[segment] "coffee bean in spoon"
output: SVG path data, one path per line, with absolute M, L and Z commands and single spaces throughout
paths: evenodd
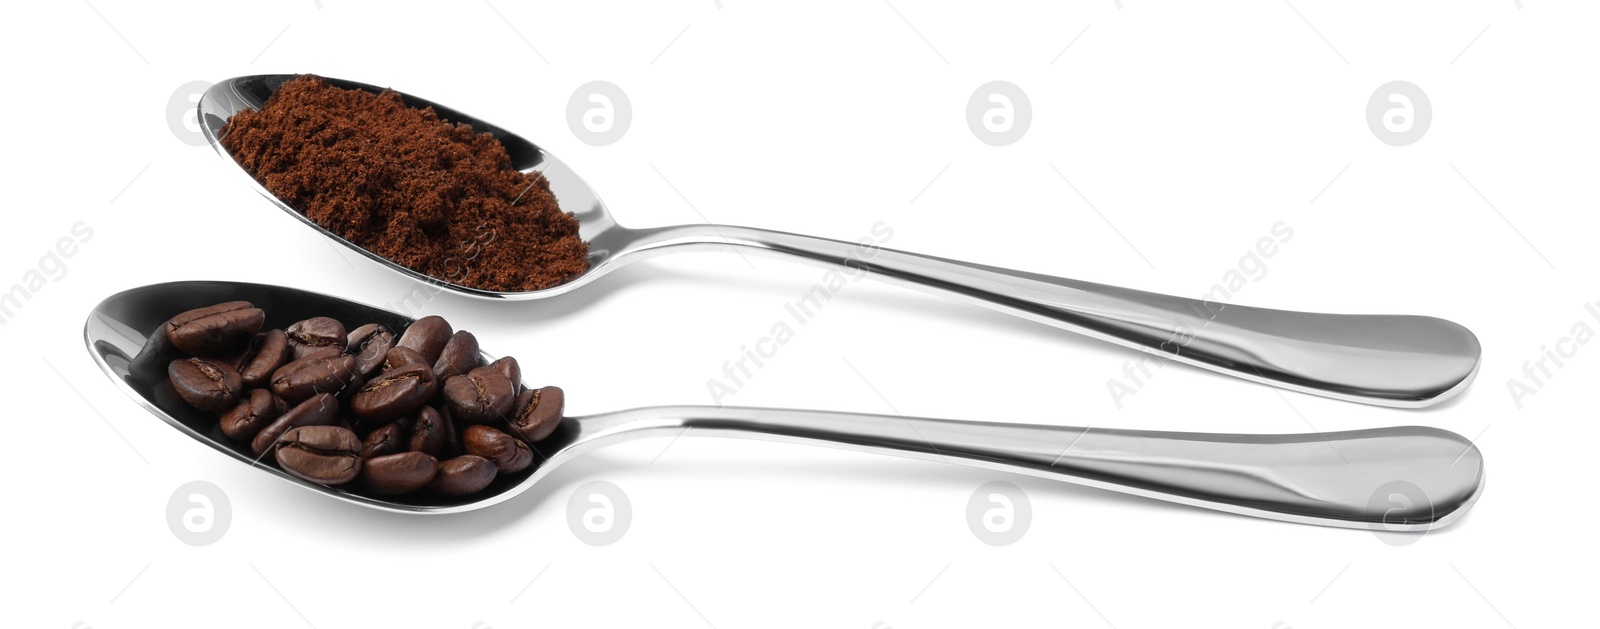
M 482 457 L 468 454 L 453 458 L 439 463 L 436 475 L 428 487 L 438 493 L 450 496 L 463 496 L 472 494 L 482 490 L 492 483 L 499 472 L 494 463 Z
M 359 376 L 355 369 L 355 358 L 334 347 L 327 347 L 313 354 L 294 360 L 275 371 L 270 380 L 270 386 L 273 392 L 292 404 L 305 400 L 319 393 L 337 393 Z
M 383 425 L 369 433 L 362 442 L 360 453 L 363 459 L 370 458 L 403 452 L 409 450 L 409 440 L 407 436 L 405 427 L 401 422 L 395 421 Z
M 346 351 L 356 357 L 357 370 L 366 377 L 374 375 L 382 368 L 387 354 L 395 346 L 395 336 L 385 325 L 372 323 L 360 327 L 349 333 L 346 343 Z
M 454 418 L 468 424 L 485 424 L 505 419 L 511 411 L 515 400 L 511 383 L 498 370 L 481 366 L 464 375 L 452 377 L 444 383 L 443 392 L 446 403 L 452 411 Z
M 451 429 L 445 422 L 444 417 L 432 407 L 424 405 L 420 408 L 412 425 L 411 435 L 407 449 L 421 452 L 438 457 L 443 456 L 448 442 L 448 433 Z
M 436 456 L 444 458 L 457 456 L 465 452 L 462 444 L 464 423 L 454 418 L 453 414 L 448 405 L 442 405 L 437 408 L 443 426 L 444 442 L 442 453 Z
M 438 466 L 436 457 L 420 452 L 409 451 L 400 453 L 365 459 L 360 473 L 364 486 L 372 493 L 378 495 L 395 495 L 408 493 L 425 487 L 435 478 Z
M 174 330 L 193 322 L 217 314 L 237 310 L 245 310 L 255 308 L 251 302 L 242 300 L 236 300 L 195 308 L 178 313 L 165 322 L 162 326 L 162 332 L 169 334 Z
M 287 336 L 282 330 L 272 329 L 254 336 L 234 359 L 233 364 L 239 371 L 245 387 L 254 388 L 266 386 L 272 374 L 278 369 L 292 360 L 292 351 L 288 344 Z
M 255 435 L 251 443 L 253 452 L 258 456 L 268 451 L 288 430 L 304 426 L 317 426 L 333 424 L 337 420 L 338 404 L 336 398 L 330 393 L 319 393 L 289 409 Z
M 242 390 L 242 379 L 234 368 L 221 360 L 199 357 L 171 361 L 168 367 L 168 375 L 176 392 L 187 404 L 204 411 L 223 411 L 236 403 Z
M 417 320 L 408 326 L 396 346 L 410 348 L 418 352 L 430 366 L 439 358 L 445 346 L 453 335 L 453 330 L 449 323 L 441 317 L 432 315 Z
M 432 363 L 428 361 L 417 350 L 407 347 L 396 346 L 386 354 L 380 371 L 391 371 L 409 365 L 420 365 L 431 368 Z
M 219 421 L 222 432 L 229 438 L 242 441 L 253 438 L 257 433 L 287 410 L 287 405 L 283 400 L 265 389 L 252 389 L 235 406 L 224 412 Z
M 451 337 L 442 350 L 439 358 L 434 364 L 435 377 L 442 382 L 454 376 L 465 374 L 480 366 L 482 359 L 477 339 L 472 333 L 465 331 L 457 331 Z
M 424 365 L 413 364 L 379 374 L 365 384 L 351 399 L 351 411 L 363 421 L 377 423 L 391 421 L 415 412 L 437 391 L 437 383 L 430 368 Z
M 506 433 L 491 427 L 482 425 L 473 425 L 466 428 L 463 440 L 467 453 L 489 459 L 502 474 L 514 473 L 526 468 L 532 461 L 533 454 L 527 443 Z
M 510 422 L 510 428 L 519 436 L 530 443 L 538 442 L 548 437 L 558 426 L 563 417 L 564 409 L 564 392 L 559 387 L 549 386 L 537 389 L 528 389 L 518 395 Z
M 342 351 L 345 347 L 348 337 L 345 326 L 337 320 L 329 317 L 319 316 L 300 321 L 290 326 L 285 332 L 296 359 L 303 358 L 327 348 L 336 348 Z
M 346 483 L 357 477 L 362 467 L 361 442 L 353 432 L 344 428 L 330 425 L 297 427 L 285 433 L 279 441 L 275 454 L 278 464 L 286 471 L 303 479 L 327 485 L 338 485 Z
M 172 318 L 165 325 L 167 339 L 173 346 L 186 353 L 201 357 L 220 357 L 247 340 L 261 329 L 265 320 L 265 313 L 246 301 L 233 301 L 187 311 Z
M 518 362 L 514 357 L 506 356 L 492 362 L 488 366 L 499 372 L 511 382 L 515 390 L 519 393 L 523 390 L 522 379 L 522 373 Z

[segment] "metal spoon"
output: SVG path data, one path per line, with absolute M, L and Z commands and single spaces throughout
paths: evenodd
M 277 286 L 213 281 L 192 281 L 143 286 L 108 297 L 90 313 L 84 335 L 94 361 L 143 407 L 188 435 L 262 471 L 326 495 L 370 507 L 407 513 L 446 513 L 472 510 L 502 502 L 534 485 L 554 467 L 601 446 L 641 437 L 695 435 L 741 437 L 819 444 L 1020 473 L 1229 512 L 1300 523 L 1391 531 L 1431 529 L 1449 524 L 1466 512 L 1482 492 L 1483 462 L 1478 449 L 1456 433 L 1427 427 L 1402 427 L 1315 434 L 1257 435 L 1157 432 L 962 421 L 816 411 L 725 407 L 658 407 L 566 418 L 554 434 L 535 445 L 536 464 L 519 474 L 502 477 L 480 495 L 464 498 L 437 497 L 378 499 L 301 480 L 255 459 L 247 445 L 222 436 L 215 418 L 161 393 L 168 356 L 147 339 L 172 315 L 190 308 L 244 299 L 267 311 L 267 326 L 278 327 L 315 315 L 331 316 L 353 326 L 378 321 L 399 332 L 411 322 L 403 315 L 326 295 Z
M 729 225 L 688 225 L 639 229 L 619 226 L 595 192 L 566 165 L 536 145 L 497 126 L 427 100 L 401 94 L 410 107 L 433 107 L 444 121 L 468 123 L 478 131 L 492 133 L 506 148 L 516 169 L 544 172 L 563 208 L 577 215 L 581 236 L 591 244 L 589 271 L 565 284 L 545 290 L 512 293 L 481 290 L 422 275 L 364 249 L 317 225 L 246 176 L 255 189 L 293 216 L 335 240 L 399 272 L 465 295 L 514 300 L 548 298 L 573 291 L 624 265 L 662 253 L 705 249 L 730 245 L 832 265 L 850 265 L 879 277 L 1150 353 L 1167 359 L 1282 388 L 1339 399 L 1393 407 L 1423 407 L 1445 400 L 1464 389 L 1478 371 L 1480 343 L 1468 329 L 1449 321 L 1424 316 L 1316 314 L 1221 304 L 886 249 L 869 258 L 860 257 L 857 243 Z M 219 153 L 229 155 L 218 140 L 229 117 L 244 109 L 259 109 L 290 75 L 259 75 L 234 78 L 217 84 L 205 92 L 198 105 L 201 127 Z M 379 87 L 331 78 L 327 82 L 342 88 L 380 92 Z

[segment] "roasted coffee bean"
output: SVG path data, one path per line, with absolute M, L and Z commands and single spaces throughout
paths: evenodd
M 438 359 L 453 334 L 453 330 L 449 323 L 439 316 L 427 316 L 412 323 L 404 332 L 397 344 L 398 347 L 406 347 L 416 350 L 430 366 Z
M 227 437 L 241 441 L 253 438 L 257 433 L 287 410 L 287 404 L 269 391 L 264 389 L 253 389 L 232 408 L 224 412 L 220 419 L 220 428 Z
M 436 457 L 420 452 L 411 451 L 365 459 L 361 471 L 361 476 L 367 489 L 376 495 L 394 495 L 408 493 L 425 487 L 435 478 L 438 466 Z
M 318 316 L 300 321 L 290 326 L 285 332 L 296 359 L 300 359 L 327 348 L 336 348 L 343 351 L 348 337 L 345 326 L 337 320 L 327 317 Z
M 328 485 L 339 485 L 353 480 L 362 471 L 361 442 L 353 432 L 337 426 L 303 426 L 287 431 L 279 442 L 275 454 L 276 460 L 284 470 L 303 479 Z
M 559 387 L 548 386 L 538 389 L 528 389 L 518 396 L 514 413 L 510 421 L 510 426 L 516 434 L 532 444 L 546 438 L 556 429 L 563 417 L 564 405 L 564 393 Z
M 522 378 L 522 374 L 519 363 L 514 357 L 507 356 L 498 359 L 488 365 L 489 367 L 493 368 L 507 378 L 512 384 L 514 389 L 519 393 L 523 390 Z
M 246 388 L 257 388 L 267 386 L 271 375 L 278 369 L 292 360 L 292 351 L 288 344 L 287 337 L 283 330 L 273 329 L 257 335 L 250 340 L 241 353 L 234 357 L 232 363 L 240 373 Z
M 419 411 L 412 426 L 411 437 L 408 446 L 409 450 L 421 452 L 438 457 L 443 456 L 448 442 L 448 437 L 447 433 L 450 429 L 442 415 L 431 406 L 422 406 Z
M 273 392 L 293 404 L 319 393 L 338 393 L 359 375 L 355 369 L 355 358 L 333 346 L 295 360 L 276 370 L 271 377 L 270 385 Z
M 439 463 L 437 473 L 429 488 L 441 494 L 452 496 L 461 496 L 473 494 L 486 488 L 496 477 L 498 470 L 492 462 L 482 457 L 473 455 L 463 455 Z
M 480 366 L 482 362 L 478 342 L 474 335 L 466 331 L 457 331 L 448 341 L 434 365 L 435 377 L 441 382 L 458 375 L 463 375 Z
M 346 351 L 356 357 L 357 370 L 365 376 L 375 375 L 383 366 L 387 353 L 394 347 L 395 339 L 393 334 L 387 327 L 377 323 L 371 323 L 358 328 L 348 334 L 346 345 Z
M 362 443 L 361 448 L 361 456 L 365 459 L 407 451 L 409 446 L 405 426 L 399 421 L 385 424 L 369 433 Z
M 231 366 L 220 360 L 207 358 L 189 358 L 170 362 L 168 368 L 168 376 L 180 397 L 193 407 L 206 411 L 219 411 L 227 409 L 236 403 L 242 390 L 242 381 L 238 372 Z
M 445 404 L 437 408 L 440 418 L 444 427 L 444 444 L 442 452 L 439 456 L 445 458 L 457 456 L 464 453 L 462 445 L 462 431 L 464 424 L 454 418 L 452 411 Z
M 443 391 L 446 402 L 453 412 L 454 418 L 469 424 L 485 424 L 506 418 L 512 409 L 515 397 L 511 383 L 497 370 L 481 366 L 465 375 L 452 377 L 444 383 Z
M 334 396 L 328 393 L 319 393 L 289 409 L 255 435 L 251 444 L 255 454 L 260 455 L 269 450 L 285 433 L 294 428 L 305 426 L 319 426 L 333 424 L 337 418 L 338 404 Z
M 187 311 L 172 318 L 165 324 L 166 334 L 172 345 L 189 354 L 202 357 L 221 357 L 244 342 L 260 330 L 265 320 L 264 312 L 245 301 L 235 301 Z
M 532 461 L 533 453 L 525 442 L 497 429 L 482 425 L 473 425 L 466 428 L 463 441 L 467 453 L 488 459 L 494 463 L 500 473 L 515 473 L 527 467 Z
M 422 365 L 412 365 L 382 373 L 375 377 L 357 392 L 351 402 L 351 410 L 359 418 L 366 422 L 380 423 L 393 420 L 417 411 L 437 390 L 437 383 L 430 368 Z
M 255 308 L 251 302 L 240 300 L 219 303 L 209 306 L 191 309 L 177 314 L 163 324 L 163 329 L 169 332 L 173 329 L 194 321 L 219 313 L 235 310 L 242 310 Z
M 432 364 L 414 349 L 398 346 L 387 352 L 380 371 L 392 371 L 408 365 L 420 365 L 431 368 Z

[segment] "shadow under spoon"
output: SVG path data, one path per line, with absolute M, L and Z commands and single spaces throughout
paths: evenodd
M 740 226 L 703 224 L 639 229 L 618 225 L 596 193 L 568 166 L 536 145 L 500 127 L 445 106 L 407 94 L 399 94 L 409 107 L 433 107 L 442 120 L 467 124 L 500 140 L 518 171 L 544 173 L 563 209 L 574 213 L 580 222 L 580 236 L 590 243 L 589 271 L 554 288 L 525 292 L 490 292 L 427 276 L 383 258 L 314 223 L 245 174 L 246 182 L 282 209 L 332 239 L 400 273 L 465 295 L 510 300 L 551 298 L 573 291 L 624 265 L 664 253 L 733 247 L 750 252 L 796 258 L 837 268 L 849 267 L 886 281 L 928 291 L 1184 363 L 1252 381 L 1331 398 L 1392 407 L 1423 407 L 1448 399 L 1466 387 L 1478 371 L 1480 343 L 1468 329 L 1449 321 L 1427 316 L 1318 314 L 1215 303 L 882 248 L 863 248 L 857 243 Z M 218 152 L 237 163 L 219 141 L 231 115 L 262 106 L 291 75 L 256 75 L 228 79 L 209 88 L 197 106 L 202 129 Z M 1028 228 L 1020 217 L 996 216 L 997 235 Z M 332 86 L 378 93 L 382 88 L 357 82 L 323 77 Z M 826 296 L 807 295 L 818 303 Z
M 556 466 L 604 445 L 650 436 L 715 436 L 754 438 L 825 445 L 1019 473 L 1228 512 L 1292 522 L 1390 531 L 1423 530 L 1447 525 L 1467 511 L 1481 493 L 1484 476 L 1482 454 L 1467 439 L 1449 431 L 1425 427 L 1399 427 L 1326 433 L 1258 435 L 1144 431 L 965 421 L 787 409 L 689 406 L 644 408 L 566 418 L 554 434 L 535 445 L 536 463 L 521 473 L 499 477 L 485 492 L 461 499 L 427 495 L 382 499 L 305 481 L 255 459 L 247 445 L 222 436 L 214 418 L 160 393 L 169 356 L 148 339 L 174 313 L 232 300 L 247 300 L 266 311 L 270 328 L 313 316 L 331 316 L 351 326 L 377 321 L 399 332 L 411 322 L 404 315 L 326 295 L 279 286 L 216 281 L 190 281 L 143 286 L 112 295 L 93 309 L 85 324 L 85 341 L 94 360 L 118 385 L 151 413 L 186 434 L 246 464 L 310 490 L 369 507 L 409 513 L 445 513 L 472 510 L 502 502 L 534 485 Z

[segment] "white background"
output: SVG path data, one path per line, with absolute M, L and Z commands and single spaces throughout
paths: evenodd
M 1585 346 L 1518 409 L 1505 384 L 1589 317 L 1596 289 L 1596 8 L 1590 3 L 1505 2 L 1357 3 L 1058 3 L 770 2 L 358 3 L 342 0 L 215 4 L 95 1 L 13 3 L 0 23 L 7 79 L 4 190 L 9 225 L 0 234 L 0 288 L 19 281 L 80 220 L 94 234 L 4 327 L 6 534 L 0 602 L 8 627 L 417 626 L 456 628 L 616 625 L 688 627 L 1183 626 L 1276 627 L 1421 626 L 1533 627 L 1592 623 L 1595 405 L 1600 346 Z M 1106 386 L 1137 353 L 871 280 L 851 285 L 727 403 L 1062 424 L 1205 431 L 1300 432 L 1422 423 L 1474 437 L 1487 459 L 1488 489 L 1469 518 L 1403 548 L 1369 533 L 1256 520 L 962 467 L 787 445 L 687 437 L 617 446 L 569 465 L 515 501 L 460 517 L 401 517 L 334 502 L 238 465 L 150 417 L 95 369 L 80 340 L 87 310 L 115 290 L 174 279 L 226 279 L 282 283 L 383 305 L 411 290 L 411 282 L 332 245 L 255 195 L 210 148 L 187 145 L 168 126 L 166 105 L 181 84 L 263 72 L 311 72 L 396 87 L 495 121 L 567 159 L 629 226 L 720 221 L 855 240 L 886 220 L 895 248 L 1181 295 L 1204 294 L 1279 220 L 1295 232 L 1234 302 L 1298 310 L 1431 314 L 1464 323 L 1483 340 L 1482 373 L 1460 401 L 1427 412 L 1384 409 L 1289 393 L 1172 365 L 1116 406 Z M 710 403 L 705 383 L 771 327 L 823 271 L 778 260 L 707 252 L 639 263 L 559 301 L 498 305 L 444 294 L 426 308 L 476 333 L 490 352 L 520 356 L 531 381 L 563 385 L 572 415 L 646 405 Z M 1012 81 L 1029 95 L 1034 121 L 1020 142 L 1000 148 L 978 142 L 964 120 L 967 98 L 989 80 Z M 1364 120 L 1368 97 L 1389 80 L 1412 81 L 1429 95 L 1434 119 L 1421 141 L 1401 148 L 1378 142 Z M 592 479 L 619 485 L 633 503 L 633 525 L 613 546 L 587 546 L 566 527 L 567 497 Z M 968 496 L 992 479 L 1020 485 L 1033 505 L 1032 527 L 1012 546 L 983 545 L 966 526 Z M 567 98 L 592 79 L 616 83 L 632 101 L 633 126 L 612 146 L 585 145 L 565 124 Z M 166 501 L 181 483 L 212 481 L 232 500 L 232 525 L 216 544 L 192 548 L 167 529 Z M 282 254 L 272 265 L 242 255 L 264 246 Z

